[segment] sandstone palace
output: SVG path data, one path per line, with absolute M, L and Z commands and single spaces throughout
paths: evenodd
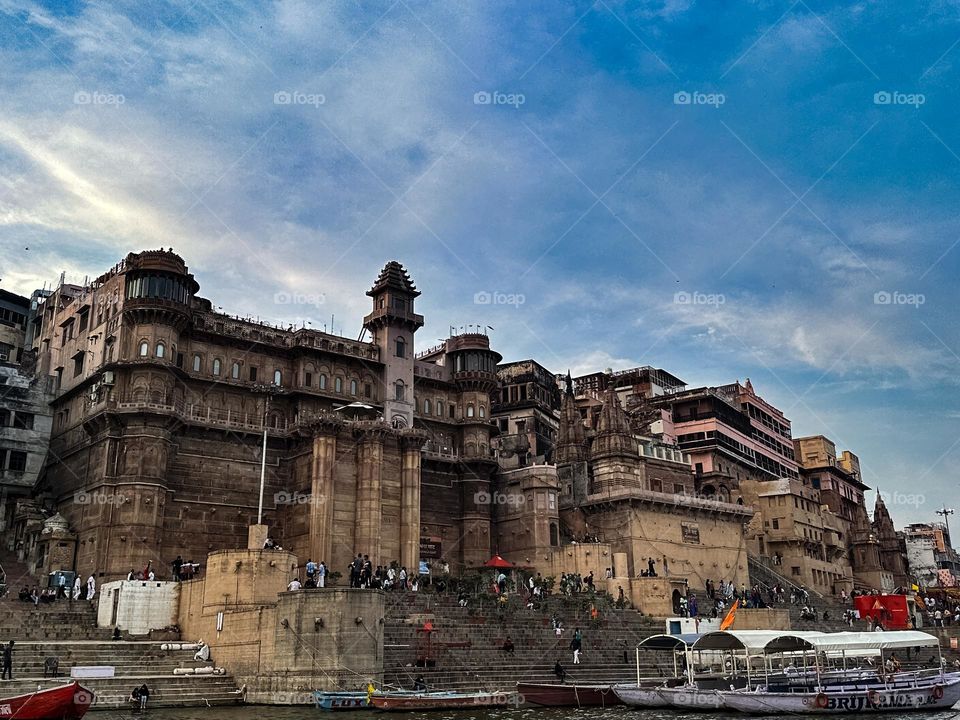
M 807 457 L 796 458 L 788 421 L 755 394 L 750 384 L 691 390 L 666 371 L 649 368 L 572 378 L 551 372 L 532 360 L 504 363 L 485 333 L 457 333 L 430 349 L 415 354 L 419 290 L 401 263 L 388 261 L 373 282 L 359 340 L 304 327 L 284 329 L 218 312 L 178 254 L 162 249 L 131 254 L 99 278 L 82 286 L 65 284 L 35 299 L 27 325 L 26 357 L 47 394 L 51 441 L 32 485 L 7 483 L 4 522 L 19 554 L 37 573 L 62 568 L 115 580 L 151 561 L 163 577 L 174 557 L 203 563 L 210 551 L 247 546 L 249 526 L 263 524 L 282 547 L 341 571 L 358 552 L 369 555 L 375 565 L 396 562 L 414 572 L 424 563 L 457 571 L 480 566 L 496 552 L 545 575 L 593 571 L 600 581 L 608 569 L 637 605 L 659 605 L 686 582 L 701 588 L 706 581 L 748 582 L 748 556 L 823 593 L 851 589 L 858 569 L 883 582 L 902 579 L 902 566 L 883 569 L 881 559 L 898 555 L 870 533 L 855 455 L 841 467 L 824 456 L 833 486 L 806 477 Z M 771 520 L 779 496 L 803 498 L 809 512 L 802 520 Z M 265 456 L 265 487 L 261 498 L 261 464 Z M 857 568 L 855 558 L 869 558 L 870 567 Z

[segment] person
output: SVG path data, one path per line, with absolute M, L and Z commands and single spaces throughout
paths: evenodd
M 154 569 L 150 568 L 147 576 L 146 579 L 150 581 L 154 581 L 156 577 L 155 574 Z
M 648 558 L 648 577 L 656 577 L 655 562 L 652 558 Z
M 324 561 L 321 561 L 317 568 L 317 586 L 321 588 L 325 587 L 325 580 L 327 573 L 327 569 Z
M 140 695 L 141 693 L 140 686 L 135 686 L 132 690 L 130 696 L 127 701 L 132 705 L 136 707 L 140 707 Z
M 127 581 L 132 581 L 136 579 L 136 574 L 132 567 L 127 576 Z
M 608 579 L 612 579 L 613 577 L 613 573 L 612 568 L 607 567 L 605 571 L 605 578 Z
M 506 589 L 507 578 L 505 574 L 501 571 L 497 578 L 497 585 L 499 593 L 502 595 L 505 593 Z
M 87 587 L 86 600 L 91 602 L 94 598 L 96 593 L 96 581 L 94 575 L 90 574 L 87 581 Z
M 179 554 L 172 564 L 174 578 L 177 582 L 181 580 L 181 571 L 183 564 L 183 558 Z
M 14 641 L 10 640 L 3 650 L 2 657 L 2 674 L 0 674 L 0 679 L 5 679 L 13 680 L 12 669 L 12 657 L 14 646 Z
M 559 680 L 562 684 L 565 680 L 566 672 L 559 659 L 555 662 L 554 673 Z
M 139 696 L 140 706 L 141 710 L 146 708 L 147 702 L 149 698 L 150 692 L 145 682 L 139 687 Z
M 75 578 L 73 589 L 72 600 L 78 600 L 80 597 L 82 584 L 79 574 Z
M 313 581 L 317 570 L 317 565 L 311 560 L 313 559 L 308 559 L 307 563 L 305 567 L 306 577 L 308 581 Z
M 414 682 L 414 688 L 413 688 L 415 692 L 426 692 L 427 688 L 425 681 L 422 675 L 418 675 Z
M 296 591 L 301 589 L 301 584 L 298 578 L 294 577 L 288 585 L 287 591 Z
M 117 641 L 121 640 L 121 632 L 119 628 L 119 626 L 115 626 L 112 635 L 111 639 L 114 641 Z
M 462 608 L 466 607 L 468 602 L 468 598 L 466 593 L 462 588 L 458 593 L 458 605 Z
M 201 640 L 199 643 L 200 647 L 195 654 L 194 659 L 195 661 L 206 662 L 210 660 L 210 647 Z
M 513 654 L 515 650 L 514 644 L 511 638 L 508 636 L 505 640 L 503 644 L 502 649 L 505 653 L 509 654 Z

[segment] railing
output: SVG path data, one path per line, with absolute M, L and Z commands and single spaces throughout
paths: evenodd
M 218 408 L 203 404 L 178 402 L 174 403 L 129 399 L 122 401 L 105 400 L 91 407 L 90 415 L 102 410 L 113 409 L 126 412 L 151 411 L 175 415 L 185 422 L 209 424 L 229 428 L 262 431 L 264 427 L 264 418 L 261 412 L 250 413 Z M 267 429 L 277 432 L 285 432 L 291 427 L 286 417 L 271 416 L 267 424 Z
M 754 573 L 767 576 L 767 580 L 773 579 L 773 584 L 778 584 L 795 591 L 802 592 L 806 592 L 810 595 L 819 597 L 822 600 L 826 599 L 824 595 L 815 589 L 805 587 L 801 587 L 773 569 L 765 560 L 754 556 L 748 556 L 748 568 L 750 571 L 751 582 L 761 582 L 768 587 L 772 584 L 755 577 Z

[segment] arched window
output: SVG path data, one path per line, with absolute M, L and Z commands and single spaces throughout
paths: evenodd
M 215 376 L 220 376 L 221 372 L 221 361 L 219 358 L 215 358 L 213 362 L 212 373 Z
M 319 388 L 324 391 L 327 387 L 327 376 L 324 374 L 320 374 L 319 379 Z
M 485 406 L 481 405 L 479 407 L 479 417 L 481 418 L 485 418 Z
M 397 336 L 395 344 L 396 346 L 395 351 L 396 357 L 403 358 L 405 357 L 405 347 L 406 343 L 403 337 Z
M 273 384 L 279 387 L 282 383 L 282 374 L 280 370 L 276 369 L 273 376 Z
M 443 414 L 443 402 L 442 400 L 438 400 L 436 404 L 436 415 L 438 416 L 442 416 Z
M 235 379 L 239 379 L 240 373 L 240 366 L 238 362 L 233 362 L 231 369 L 231 378 Z
M 155 356 L 162 359 L 164 356 L 165 348 L 163 342 L 157 343 L 156 348 Z
M 357 388 L 358 390 L 357 381 L 355 380 L 351 380 L 350 383 L 350 394 L 354 396 L 358 395 L 357 394 Z
M 200 372 L 201 368 L 201 357 L 199 354 L 195 354 L 193 360 L 193 372 Z
M 395 400 L 399 401 L 403 401 L 405 397 L 405 388 L 404 384 L 402 380 L 398 380 L 395 384 Z
M 474 417 L 474 407 L 472 404 L 468 404 L 467 409 L 467 417 L 471 418 Z
M 550 527 L 550 546 L 559 546 L 559 532 L 557 524 L 551 522 Z
M 148 357 L 149 347 L 147 341 L 141 341 L 139 349 L 139 357 Z
M 428 416 L 431 412 L 431 403 L 429 399 L 425 399 L 423 405 L 423 414 Z
M 336 393 L 342 393 L 342 380 L 339 376 L 335 378 L 334 388 Z

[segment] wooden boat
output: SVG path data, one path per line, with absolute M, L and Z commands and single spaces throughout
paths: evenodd
M 330 711 L 355 710 L 364 709 L 368 707 L 368 693 L 364 691 L 321 691 L 319 690 L 314 692 L 314 701 L 317 708 Z
M 653 708 L 660 708 L 669 706 L 668 702 L 659 694 L 657 687 L 645 687 L 640 685 L 628 683 L 612 685 L 612 690 L 623 704 L 634 707 Z
M 21 720 L 81 720 L 95 700 L 94 693 L 76 682 L 14 697 L 0 699 L 0 717 Z
M 665 687 L 658 688 L 657 691 L 668 707 L 688 712 L 701 711 L 713 711 L 723 708 L 724 704 L 717 690 L 704 689 L 695 685 L 693 686 L 685 685 L 671 688 Z
M 542 706 L 599 707 L 624 704 L 609 685 L 594 684 L 560 683 L 517 683 L 517 691 L 520 697 L 519 701 Z
M 457 692 L 437 691 L 403 692 L 378 692 L 370 695 L 370 704 L 379 710 L 398 711 L 414 711 L 452 709 L 475 709 L 479 707 L 493 707 L 516 706 L 518 702 L 517 692 Z

